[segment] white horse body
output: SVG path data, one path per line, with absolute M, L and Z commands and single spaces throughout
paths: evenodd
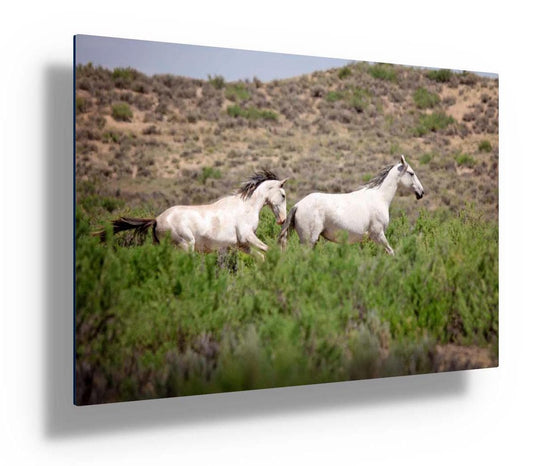
M 315 243 L 319 234 L 328 240 L 336 242 L 343 240 L 353 243 L 361 241 L 366 233 L 370 231 L 375 225 L 388 225 L 388 209 L 378 197 L 373 202 L 369 202 L 365 197 L 375 196 L 373 192 L 360 190 L 350 193 L 339 194 L 317 193 L 310 194 L 296 204 L 295 228 L 300 238 L 304 238 L 306 242 Z M 306 212 L 313 212 L 307 216 Z
M 286 196 L 283 186 L 287 179 L 279 180 L 273 172 L 262 170 L 243 183 L 237 193 L 223 198 L 213 203 L 204 205 L 180 205 L 169 208 L 155 218 L 130 218 L 122 217 L 112 222 L 113 226 L 113 233 L 134 229 L 136 233 L 145 234 L 151 227 L 154 241 L 158 242 L 164 235 L 168 235 L 175 244 L 188 251 L 209 252 L 234 247 L 248 253 L 252 252 L 252 247 L 264 251 L 268 251 L 268 246 L 257 237 L 255 233 L 258 227 L 260 210 L 266 205 L 271 208 L 279 225 L 286 220 Z M 105 240 L 105 230 L 94 233 Z
M 209 252 L 233 246 L 237 246 L 246 251 L 252 246 L 264 251 L 269 248 L 255 234 L 258 227 L 260 211 L 265 204 L 271 205 L 278 223 L 283 223 L 286 217 L 286 207 L 285 194 L 281 187 L 283 182 L 272 180 L 262 182 L 251 196 L 245 200 L 240 194 L 225 197 L 211 204 L 194 206 L 174 206 L 161 213 L 156 219 L 156 233 L 158 237 L 169 234 L 173 242 L 185 249 L 195 250 L 201 252 Z M 276 203 L 270 198 L 276 195 L 280 200 Z M 274 207 L 280 204 L 278 213 Z
M 389 223 L 389 207 L 399 185 L 414 191 L 419 200 L 424 194 L 423 187 L 413 171 L 402 155 L 400 164 L 388 167 L 372 180 L 360 189 L 350 193 L 339 194 L 313 193 L 300 200 L 291 210 L 283 226 L 279 239 L 280 243 L 285 246 L 291 226 L 296 230 L 301 242 L 313 245 L 317 242 L 320 236 L 332 242 L 347 241 L 351 243 L 362 241 L 364 237 L 368 236 L 377 243 L 382 244 L 390 255 L 395 253 L 386 239 L 385 232 Z

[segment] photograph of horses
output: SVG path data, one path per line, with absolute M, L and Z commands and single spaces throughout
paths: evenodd
M 498 76 L 490 73 L 377 63 L 356 58 L 338 59 L 80 35 L 74 37 L 75 227 L 74 404 L 85 405 L 494 367 L 498 367 Z

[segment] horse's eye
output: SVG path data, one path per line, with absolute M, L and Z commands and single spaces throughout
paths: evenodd
M 286 195 L 282 193 L 281 196 L 282 194 L 282 199 L 285 199 L 286 197 Z

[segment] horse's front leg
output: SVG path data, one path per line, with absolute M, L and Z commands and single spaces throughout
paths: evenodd
M 252 249 L 249 245 L 241 245 L 240 247 L 239 245 L 239 250 L 249 255 L 254 256 L 258 258 L 263 261 L 264 261 L 265 258 L 263 253 L 262 253 L 256 249 Z
M 244 239 L 243 243 L 249 245 L 266 252 L 269 249 L 267 245 L 263 242 L 252 232 L 250 232 Z
M 372 238 L 375 242 L 384 246 L 387 253 L 390 255 L 394 256 L 395 254 L 394 250 L 392 248 L 388 242 L 383 230 L 381 230 L 378 234 L 372 237 Z

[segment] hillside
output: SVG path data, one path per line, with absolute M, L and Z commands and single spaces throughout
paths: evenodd
M 132 69 L 108 70 L 90 65 L 79 66 L 76 71 L 76 169 L 78 200 L 91 193 L 116 199 L 105 207 L 109 212 L 147 203 L 157 212 L 172 204 L 208 202 L 230 192 L 256 168 L 266 167 L 292 179 L 287 186 L 289 206 L 312 191 L 340 192 L 353 190 L 403 153 L 416 171 L 428 195 L 418 203 L 411 197 L 397 197 L 393 205 L 414 216 L 421 206 L 431 210 L 444 208 L 456 211 L 472 201 L 487 218 L 498 219 L 498 80 L 444 70 L 433 71 L 393 65 L 358 63 L 346 67 L 273 82 L 250 81 L 228 82 L 217 76 L 203 80 L 167 75 L 146 76 Z

